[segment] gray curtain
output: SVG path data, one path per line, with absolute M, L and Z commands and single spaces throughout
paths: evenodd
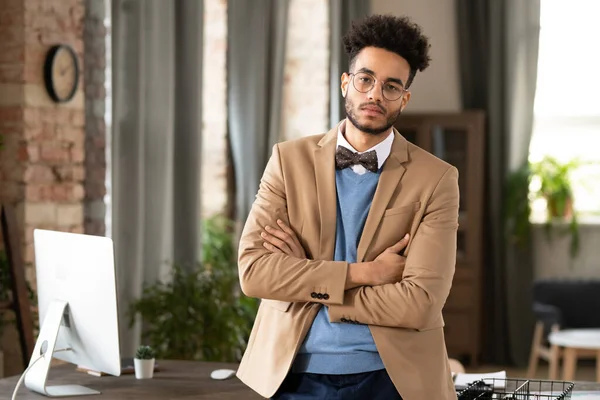
M 329 0 L 330 34 L 330 126 L 334 126 L 341 120 L 345 118 L 344 101 L 340 91 L 340 87 L 341 83 L 340 78 L 343 72 L 348 72 L 349 64 L 349 60 L 344 50 L 342 39 L 345 34 L 351 26 L 352 21 L 359 20 L 367 16 L 370 12 L 370 0 Z
M 236 0 L 228 2 L 228 129 L 235 176 L 236 207 L 235 218 L 243 224 L 246 219 L 258 189 L 259 182 L 271 152 L 271 147 L 281 139 L 281 111 L 287 25 L 289 0 Z
M 457 19 L 460 59 L 460 71 L 463 107 L 467 109 L 484 109 L 487 115 L 487 127 L 486 232 L 484 302 L 484 357 L 488 362 L 525 364 L 528 356 L 533 326 L 532 305 L 530 288 L 533 276 L 533 266 L 530 249 L 516 249 L 504 236 L 503 205 L 505 183 L 509 174 L 525 164 L 528 156 L 533 123 L 533 109 L 536 85 L 539 35 L 540 0 L 477 1 L 473 0 L 457 0 Z
M 203 0 L 112 0 L 113 95 L 112 168 L 112 236 L 114 240 L 120 314 L 121 348 L 123 356 L 131 356 L 139 341 L 140 328 L 138 324 L 130 331 L 126 312 L 130 301 L 140 296 L 143 285 L 165 277 L 170 270 L 169 263 L 178 262 L 188 265 L 198 260 L 200 247 L 200 206 L 201 102 L 202 38 Z

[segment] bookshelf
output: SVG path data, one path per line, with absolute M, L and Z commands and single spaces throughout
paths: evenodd
M 483 249 L 483 213 L 485 157 L 485 115 L 478 111 L 466 111 L 458 113 L 434 114 L 409 114 L 401 116 L 395 126 L 407 140 L 453 165 L 459 170 L 460 195 L 459 226 L 457 236 L 457 251 L 456 270 L 451 291 L 443 311 L 445 323 L 445 336 L 447 348 L 450 357 L 470 361 L 471 366 L 477 364 L 481 350 L 482 321 Z

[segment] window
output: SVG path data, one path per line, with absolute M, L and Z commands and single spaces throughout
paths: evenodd
M 537 87 L 534 111 L 534 129 L 530 149 L 530 161 L 536 162 L 546 155 L 552 156 L 563 162 L 576 158 L 597 163 L 579 168 L 573 175 L 574 185 L 575 209 L 582 216 L 600 215 L 600 73 L 600 53 L 595 48 L 595 39 L 600 37 L 600 24 L 597 19 L 600 14 L 600 2 L 585 0 L 573 0 L 568 2 L 554 1 L 541 1 L 540 36 Z M 533 216 L 534 220 L 545 219 L 545 202 L 535 202 L 533 206 Z

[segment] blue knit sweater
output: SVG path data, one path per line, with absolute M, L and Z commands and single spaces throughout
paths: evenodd
M 378 370 L 384 367 L 375 345 L 370 331 L 367 325 L 356 325 L 344 323 L 329 323 L 328 307 L 322 307 L 317 315 L 297 356 L 293 366 L 293 372 L 305 372 L 321 374 L 351 374 Z M 337 205 L 337 214 L 336 237 L 334 257 L 336 261 L 356 262 L 358 245 L 379 179 L 380 173 L 373 173 L 368 171 L 362 175 L 357 174 L 349 168 L 336 171 Z

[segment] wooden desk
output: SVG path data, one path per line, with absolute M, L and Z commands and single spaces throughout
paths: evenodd
M 155 373 L 153 379 L 147 380 L 137 380 L 134 375 L 122 375 L 118 377 L 109 376 L 97 377 L 75 371 L 73 365 L 63 365 L 51 368 L 48 385 L 67 384 L 79 384 L 103 392 L 96 396 L 85 396 L 91 399 L 129 400 L 140 399 L 166 399 L 234 400 L 242 399 L 254 400 L 263 398 L 247 387 L 236 378 L 221 381 L 210 379 L 210 372 L 220 368 L 237 369 L 237 365 L 233 364 L 209 363 L 181 361 L 158 361 L 161 371 Z M 10 399 L 19 377 L 16 376 L 0 380 L 0 399 Z M 18 400 L 49 399 L 30 391 L 22 385 L 17 396 Z
M 62 365 L 51 369 L 49 380 L 50 385 L 63 384 L 80 384 L 101 391 L 101 395 L 81 397 L 92 399 L 128 400 L 145 399 L 152 400 L 156 399 L 167 400 L 171 399 L 198 400 L 258 400 L 263 398 L 247 387 L 236 378 L 222 381 L 212 380 L 210 376 L 211 371 L 221 368 L 237 369 L 237 365 L 230 364 L 178 361 L 159 361 L 161 371 L 155 373 L 154 378 L 149 380 L 137 380 L 134 375 L 123 375 L 119 377 L 106 376 L 96 377 L 75 371 L 73 365 Z M 18 380 L 18 375 L 10 378 L 0 380 L 0 399 L 9 399 Z M 17 400 L 39 400 L 48 398 L 32 392 L 22 386 L 19 391 Z M 600 384 L 589 382 L 576 382 L 575 391 L 600 391 Z

